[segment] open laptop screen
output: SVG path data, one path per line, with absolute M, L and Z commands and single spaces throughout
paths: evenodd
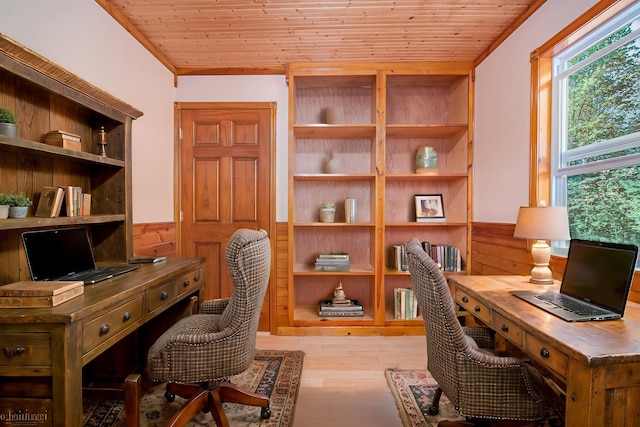
M 69 228 L 65 229 L 47 230 L 22 233 L 23 242 L 32 280 L 52 280 L 83 271 L 95 269 L 95 264 L 86 229 L 82 228 Z
M 625 306 L 634 272 L 638 248 L 634 245 L 617 244 L 573 239 L 571 242 L 562 284 L 561 292 L 582 300 L 587 301 L 621 314 L 624 313 Z

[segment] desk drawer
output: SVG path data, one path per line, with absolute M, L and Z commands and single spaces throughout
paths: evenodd
M 51 366 L 51 351 L 50 334 L 45 332 L 40 333 L 0 333 L 0 366 Z
M 478 318 L 488 325 L 492 324 L 491 323 L 491 310 L 485 305 L 469 295 L 462 291 L 458 290 L 456 293 L 456 302 L 462 306 L 466 310 L 474 316 Z
M 516 345 L 521 348 L 523 344 L 523 333 L 522 328 L 495 312 L 493 312 L 492 315 L 492 323 L 491 321 L 492 328 L 510 341 Z
M 201 268 L 200 268 L 182 276 L 177 279 L 178 294 L 182 294 L 190 291 L 197 287 L 199 283 L 203 278 Z
M 154 288 L 148 291 L 148 312 L 151 312 L 162 306 L 167 304 L 172 301 L 176 298 L 176 284 L 175 280 L 172 280 Z
M 114 336 L 119 332 L 142 318 L 143 297 L 139 297 L 106 313 L 95 319 L 88 322 L 83 325 L 83 354 L 93 349 L 103 342 Z
M 557 349 L 545 343 L 533 335 L 525 333 L 524 339 L 525 341 L 525 350 L 538 361 L 542 363 L 565 379 L 566 377 L 568 360 L 568 356 Z

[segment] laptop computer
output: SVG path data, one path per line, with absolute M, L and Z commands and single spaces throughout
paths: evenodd
M 627 300 L 633 277 L 639 248 L 634 245 L 621 244 L 571 239 L 566 266 L 560 290 L 532 291 L 512 291 L 512 294 L 536 306 L 569 322 L 618 319 L 623 317 Z
M 63 281 L 82 280 L 86 284 L 93 284 L 136 269 L 141 265 L 122 264 L 97 267 L 86 229 L 81 227 L 79 228 L 68 228 L 22 232 L 22 239 L 31 276 L 32 281 Z

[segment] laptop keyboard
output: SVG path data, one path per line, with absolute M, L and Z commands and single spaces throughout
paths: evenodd
M 537 298 L 555 305 L 569 310 L 577 314 L 582 315 L 592 316 L 608 314 L 610 312 L 600 308 L 569 298 L 562 294 L 549 292 L 535 296 Z

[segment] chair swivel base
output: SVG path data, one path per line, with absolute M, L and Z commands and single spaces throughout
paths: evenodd
M 220 382 L 212 384 L 203 384 L 199 385 L 170 383 L 167 384 L 165 396 L 169 402 L 173 401 L 176 395 L 188 399 L 165 425 L 171 427 L 184 426 L 201 411 L 210 412 L 215 422 L 217 427 L 228 427 L 229 423 L 222 407 L 223 402 L 237 403 L 252 406 L 261 406 L 261 419 L 269 419 L 271 414 L 269 397 L 245 391 L 233 384 L 226 382 Z

